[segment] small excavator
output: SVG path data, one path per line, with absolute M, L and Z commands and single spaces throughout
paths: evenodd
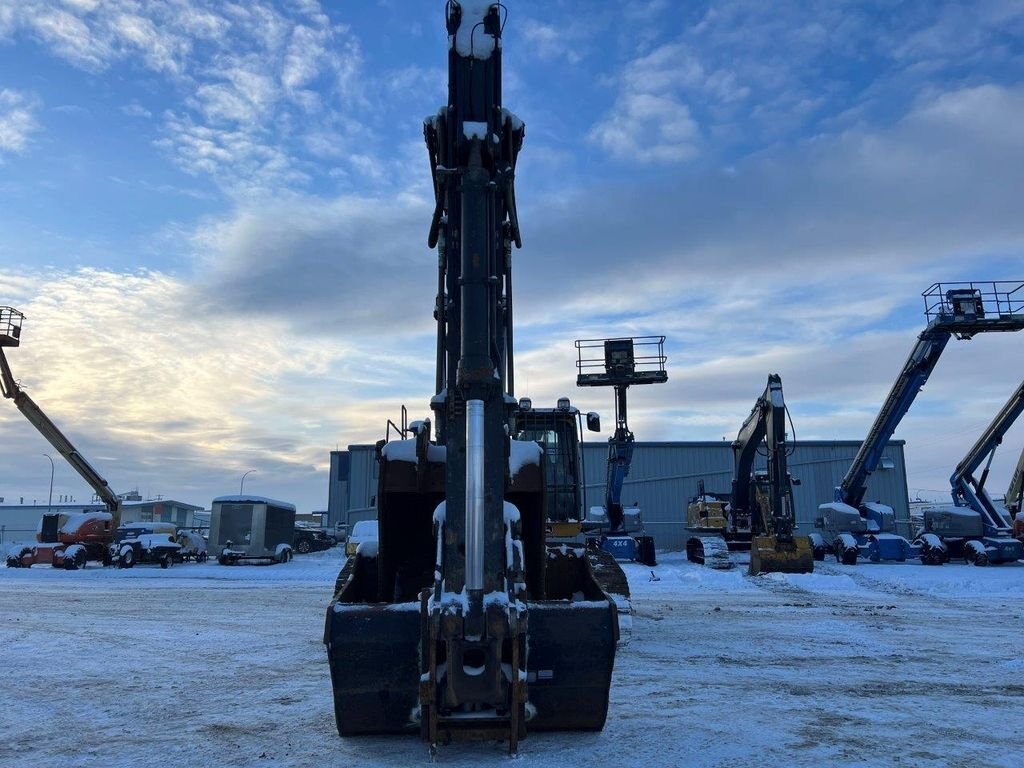
M 923 511 L 923 534 L 933 534 L 940 537 L 951 558 L 963 558 L 967 563 L 979 566 L 1011 562 L 1024 558 L 1024 544 L 1013 536 L 1010 513 L 995 502 L 988 493 L 986 485 L 995 452 L 1007 431 L 1024 411 L 1024 382 L 1022 382 L 958 465 L 950 478 L 953 505 L 929 507 Z M 984 462 L 984 469 L 978 472 Z
M 513 391 L 512 248 L 522 246 L 514 190 L 515 165 L 526 132 L 523 123 L 501 105 L 502 32 L 506 18 L 502 4 L 451 0 L 446 4 L 449 86 L 447 104 L 423 122 L 436 201 L 427 241 L 438 253 L 438 278 L 434 314 L 437 325 L 435 393 L 430 401 L 433 418 L 416 422 L 413 437 L 378 443 L 378 541 L 361 543 L 342 568 L 326 617 L 324 638 L 330 668 L 337 728 L 341 736 L 418 732 L 432 750 L 454 739 L 505 740 L 512 753 L 529 730 L 600 730 L 606 721 L 618 630 L 617 604 L 607 591 L 609 576 L 622 569 L 601 550 L 546 543 L 548 479 L 541 446 L 533 439 L 515 440 L 520 407 Z
M 776 572 L 809 573 L 813 571 L 814 555 L 810 537 L 795 534 L 795 513 L 792 496 L 792 485 L 799 483 L 787 472 L 787 459 L 791 449 L 786 440 L 786 410 L 781 378 L 778 374 L 770 374 L 764 393 L 758 399 L 732 445 L 735 465 L 731 494 L 705 492 L 701 480 L 697 497 L 688 504 L 686 529 L 692 534 L 686 544 L 687 560 L 715 568 L 730 568 L 729 551 L 750 549 L 751 554 L 749 570 L 751 575 Z M 764 444 L 767 456 L 767 471 L 754 470 L 755 457 Z
M 622 503 L 622 490 L 631 465 L 635 439 L 628 425 L 627 410 L 627 392 L 630 386 L 664 383 L 668 380 L 664 350 L 665 336 L 644 336 L 600 339 L 585 339 L 574 342 L 578 352 L 577 369 L 577 387 L 609 386 L 615 389 L 615 430 L 608 442 L 609 448 L 603 513 L 609 528 L 600 536 L 600 546 L 619 560 L 633 560 L 649 566 L 656 565 L 654 539 L 643 534 L 639 507 L 625 508 Z
M 0 310 L 0 388 L 4 397 L 12 400 L 25 417 L 86 482 L 106 507 L 106 511 L 67 513 L 48 512 L 43 514 L 35 546 L 25 546 L 7 556 L 7 567 L 29 567 L 34 564 L 48 564 L 76 571 L 92 559 L 109 566 L 113 559 L 109 548 L 121 518 L 121 501 L 98 471 L 91 465 L 16 381 L 4 352 L 4 347 L 19 347 L 24 315 L 11 307 L 3 306 Z
M 923 564 L 938 565 L 945 561 L 946 551 L 937 535 L 925 533 L 912 544 L 897 532 L 893 508 L 881 501 L 865 502 L 868 479 L 878 466 L 887 443 L 931 375 L 950 339 L 968 340 L 980 333 L 1021 331 L 1024 327 L 1024 283 L 1016 281 L 959 283 L 935 283 L 923 292 L 927 325 L 920 335 L 842 481 L 835 489 L 833 501 L 821 504 L 815 524 L 821 530 L 824 541 L 842 564 L 853 565 L 861 558 L 874 562 L 885 560 L 904 561 L 918 556 Z

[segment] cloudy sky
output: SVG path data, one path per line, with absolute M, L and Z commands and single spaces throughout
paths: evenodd
M 377 440 L 405 402 L 413 415 L 426 415 L 433 384 L 432 296 L 436 259 L 425 246 L 432 199 L 421 121 L 445 100 L 444 2 L 263 0 L 0 0 L 0 301 L 26 312 L 23 346 L 8 355 L 19 381 L 118 489 L 202 503 L 236 489 L 244 471 L 247 491 L 294 500 L 302 510 L 326 508 L 328 450 Z M 923 323 L 921 292 L 936 281 L 1024 279 L 1024 4 L 1019 0 L 872 2 L 594 2 L 510 0 L 505 37 L 505 104 L 528 124 L 518 177 L 524 248 L 516 254 L 517 387 L 538 403 L 565 394 L 611 421 L 611 392 L 575 389 L 575 337 L 665 333 L 670 382 L 632 392 L 632 425 L 639 440 L 732 439 L 771 371 L 783 376 L 798 439 L 862 438 Z M 940 499 L 954 464 L 1021 380 L 1024 334 L 992 335 L 952 344 L 896 436 L 907 440 L 910 493 Z M 49 446 L 9 403 L 0 409 L 0 497 L 46 499 Z M 1001 492 L 1024 441 L 1024 426 L 1012 429 L 992 471 Z M 66 464 L 58 464 L 54 493 L 86 498 L 89 491 Z

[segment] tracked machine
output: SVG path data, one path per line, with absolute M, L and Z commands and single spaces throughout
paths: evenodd
M 897 533 L 893 508 L 880 501 L 865 501 L 868 479 L 878 466 L 887 443 L 931 375 L 950 339 L 969 340 L 979 333 L 996 332 L 1015 332 L 1024 329 L 1024 283 L 1013 281 L 936 283 L 923 292 L 927 325 L 920 335 L 842 481 L 836 488 L 833 501 L 821 504 L 815 524 L 840 562 L 851 565 L 861 559 L 902 561 L 919 556 L 924 564 L 941 564 L 946 558 L 945 548 L 937 535 L 925 532 L 913 544 Z
M 107 510 L 81 513 L 63 513 L 47 512 L 42 516 L 35 546 L 26 546 L 8 554 L 6 564 L 10 567 L 29 567 L 35 564 L 49 564 L 69 570 L 79 569 L 92 559 L 108 566 L 111 562 L 110 546 L 121 519 L 121 501 L 106 481 L 20 386 L 14 377 L 4 351 L 5 347 L 19 347 L 24 315 L 15 309 L 0 306 L 0 388 L 4 397 L 12 400 L 26 418 L 93 490 Z
M 795 482 L 787 471 L 787 460 L 792 448 L 787 442 L 786 431 L 787 414 L 780 375 L 771 374 L 764 392 L 758 399 L 732 445 L 734 456 L 734 472 L 731 493 L 708 493 L 700 482 L 698 494 L 687 507 L 687 528 L 690 535 L 686 547 L 688 560 L 717 568 L 731 568 L 730 550 L 751 550 L 749 572 L 753 575 L 776 572 L 809 573 L 813 571 L 813 550 L 809 537 L 796 534 L 792 487 Z M 754 470 L 755 459 L 762 445 L 766 450 L 766 470 Z
M 513 440 L 518 404 L 513 392 L 511 252 L 521 244 L 513 181 L 525 126 L 501 102 L 502 5 L 450 2 L 445 6 L 449 46 L 449 96 L 447 104 L 424 122 L 436 201 L 427 243 L 438 252 L 436 389 L 430 403 L 434 417 L 416 424 L 412 438 L 388 442 L 379 450 L 378 542 L 361 544 L 342 570 L 326 619 L 325 634 L 338 731 L 342 735 L 418 732 L 432 747 L 453 739 L 501 739 L 514 751 L 528 730 L 599 730 L 605 722 L 618 628 L 616 604 L 603 586 L 605 570 L 586 549 L 546 544 L 546 478 L 542 448 L 533 440 Z

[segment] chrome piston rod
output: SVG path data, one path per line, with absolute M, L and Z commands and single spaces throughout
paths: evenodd
M 466 402 L 467 455 L 466 468 L 466 538 L 465 561 L 466 566 L 465 585 L 468 592 L 484 590 L 484 553 L 485 545 L 484 522 L 485 515 L 484 460 L 484 401 L 473 399 Z

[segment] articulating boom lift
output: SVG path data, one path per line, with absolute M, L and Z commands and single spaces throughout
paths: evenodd
M 944 549 L 936 537 L 926 534 L 913 546 L 896 532 L 893 508 L 881 503 L 864 502 L 867 480 L 877 467 L 887 443 L 930 376 L 951 337 L 967 340 L 982 332 L 1012 332 L 1024 329 L 1024 282 L 995 281 L 980 283 L 935 283 L 923 293 L 928 324 L 921 334 L 843 480 L 835 490 L 834 501 L 820 505 L 816 525 L 822 529 L 838 560 L 853 565 L 861 555 L 871 560 L 902 560 L 919 555 L 926 564 L 938 564 L 944 560 Z
M 962 557 L 969 563 L 977 565 L 992 563 L 1014 562 L 1024 557 L 1024 544 L 1013 537 L 1009 514 L 992 500 L 985 486 L 995 452 L 1003 437 L 1024 410 L 1024 382 L 1022 382 L 985 431 L 958 465 L 950 478 L 953 507 L 935 507 L 924 510 L 923 532 L 939 535 L 949 550 L 949 556 Z M 984 470 L 977 474 L 984 462 Z
M 627 529 L 627 512 L 622 503 L 622 489 L 630 468 L 634 445 L 634 436 L 627 424 L 627 391 L 630 385 L 665 383 L 668 377 L 665 369 L 664 336 L 646 336 L 588 340 L 577 340 L 575 344 L 578 351 L 578 386 L 613 386 L 615 391 L 615 410 L 616 428 L 609 442 L 605 502 L 604 508 L 609 527 L 608 533 L 603 538 L 601 546 L 619 559 L 634 560 L 654 566 L 654 547 L 652 538 L 645 536 L 635 538 L 630 534 L 636 532 Z M 639 511 L 634 507 L 629 510 L 639 529 Z M 602 350 L 603 354 L 595 357 L 596 350 Z
M 1015 523 L 1015 531 L 1023 527 L 1016 524 L 1018 520 L 1024 521 L 1020 515 L 1024 500 L 1024 450 L 1022 450 L 1008 488 L 1005 498 L 1006 507 L 1008 512 Z
M 456 738 L 507 739 L 512 752 L 528 729 L 555 730 L 599 730 L 604 724 L 618 629 L 616 606 L 603 587 L 590 552 L 545 543 L 546 485 L 541 447 L 533 440 L 513 441 L 517 404 L 512 387 L 511 247 L 521 244 L 513 188 L 515 165 L 525 126 L 501 105 L 501 5 L 451 2 L 446 5 L 449 42 L 449 102 L 424 127 L 437 200 L 427 242 L 439 252 L 436 394 L 432 399 L 437 442 L 431 442 L 429 420 L 420 424 L 414 437 L 380 446 L 377 547 L 362 545 L 341 572 L 324 628 L 340 735 L 418 731 L 432 746 Z
M 20 411 L 37 430 L 89 485 L 107 508 L 107 513 L 44 513 L 38 535 L 38 546 L 25 548 L 8 556 L 7 565 L 15 567 L 46 563 L 72 570 L 84 566 L 87 560 L 97 560 L 109 565 L 111 558 L 108 547 L 113 541 L 113 533 L 120 524 L 121 502 L 105 480 L 80 453 L 28 394 L 21 389 L 14 377 L 2 348 L 19 346 L 24 315 L 11 307 L 0 307 L 0 389 L 5 398 L 12 399 Z
M 687 557 L 691 561 L 717 567 L 729 567 L 728 550 L 751 548 L 750 574 L 777 572 L 808 573 L 813 571 L 813 554 L 809 537 L 794 535 L 795 515 L 792 494 L 793 480 L 787 470 L 787 458 L 790 451 L 786 438 L 786 411 L 781 378 L 778 374 L 770 374 L 764 393 L 758 399 L 732 445 L 735 464 L 731 495 L 700 493 L 688 507 L 688 529 L 697 534 L 687 541 Z M 755 458 L 762 443 L 767 448 L 767 470 L 754 471 Z

